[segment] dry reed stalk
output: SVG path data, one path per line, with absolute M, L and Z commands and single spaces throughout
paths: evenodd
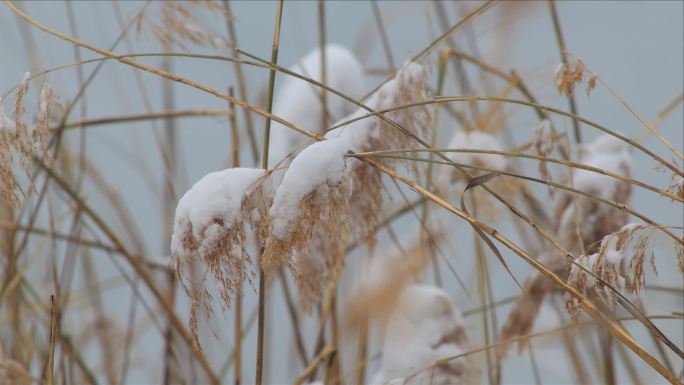
M 263 367 L 264 331 L 265 324 L 266 286 L 266 279 L 264 270 L 262 266 L 265 244 L 259 243 L 259 274 L 258 297 L 258 320 L 255 373 L 255 381 L 256 385 L 262 385 Z M 275 17 L 273 41 L 271 52 L 271 62 L 277 64 L 283 8 L 283 0 L 279 0 Z M 271 121 L 269 117 L 265 120 L 263 145 L 262 152 L 262 168 L 267 169 L 268 167 L 270 129 Z M 275 85 L 275 70 L 271 70 L 269 76 L 269 92 L 267 106 L 267 111 L 269 115 L 272 111 Z M 260 218 L 266 218 L 266 212 L 264 211 Z M 266 225 L 261 228 L 265 231 Z
M 580 73 L 569 68 L 567 52 L 556 7 L 555 0 L 548 0 L 549 9 L 551 16 L 562 64 L 559 68 L 562 74 L 560 83 L 556 83 L 559 90 L 566 93 L 570 110 L 573 115 L 577 115 L 577 108 L 575 99 L 573 94 L 574 84 L 582 79 L 582 68 L 585 68 L 578 59 L 576 66 Z M 580 122 L 576 120 L 572 120 L 575 143 L 582 143 L 582 138 L 580 128 Z M 593 84 L 595 84 L 595 78 L 593 78 Z M 588 87 L 587 93 L 590 91 Z
M 245 77 L 241 62 L 237 60 L 239 55 L 236 49 L 232 50 L 232 58 L 234 61 L 234 67 L 237 79 L 238 79 L 238 89 L 240 98 L 248 103 L 249 99 Z M 257 163 L 258 157 L 258 150 L 253 127 L 254 127 L 251 114 L 248 110 L 243 110 L 246 129 L 251 151 L 253 162 Z M 237 36 L 234 25 L 236 20 L 233 16 L 229 1 L 225 0 L 223 2 L 225 10 L 226 21 L 230 39 L 230 44 L 234 47 L 239 47 Z

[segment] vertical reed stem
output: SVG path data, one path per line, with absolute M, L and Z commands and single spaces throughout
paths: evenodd
M 234 350 L 235 354 L 234 369 L 234 385 L 240 385 L 242 376 L 242 301 L 243 289 L 242 280 L 240 279 L 237 284 L 235 296 L 235 306 L 234 335 L 235 345 Z M 231 112 L 229 116 L 229 121 L 231 133 L 231 167 L 239 167 L 239 156 L 240 141 L 234 103 L 230 100 L 229 105 Z M 232 85 L 228 90 L 228 94 L 233 98 L 234 92 Z
M 554 0 L 549 0 L 548 2 L 558 46 L 560 51 L 561 61 L 562 63 L 567 64 L 566 53 L 567 53 L 561 29 L 556 7 Z M 579 123 L 576 119 L 572 119 L 573 125 L 575 143 L 581 143 L 582 141 Z M 572 115 L 577 115 L 577 109 L 575 100 L 573 95 L 568 95 L 568 101 Z
M 262 385 L 263 363 L 264 328 L 265 318 L 265 277 L 263 269 L 260 268 L 259 277 L 258 300 L 258 322 L 256 364 L 256 368 L 255 385 Z M 277 8 L 271 59 L 272 64 L 277 64 L 280 31 L 283 7 L 283 0 L 279 0 Z M 270 119 L 266 117 L 264 131 L 264 140 L 262 152 L 262 168 L 268 169 L 268 154 L 270 134 Z M 271 68 L 269 79 L 269 95 L 267 105 L 267 110 L 270 115 L 272 110 L 275 80 L 276 70 Z

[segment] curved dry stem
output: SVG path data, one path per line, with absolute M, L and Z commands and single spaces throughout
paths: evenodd
M 264 110 L 256 106 L 222 93 L 215 89 L 182 77 L 170 72 L 146 65 L 123 56 L 118 55 L 108 50 L 100 48 L 55 30 L 51 29 L 36 21 L 20 10 L 9 0 L 5 0 L 5 2 L 15 14 L 28 23 L 41 30 L 68 42 L 88 49 L 99 54 L 116 60 L 120 62 L 151 73 L 176 82 L 181 83 L 208 93 L 225 100 L 232 102 L 240 107 L 282 124 L 296 131 L 312 138 L 322 139 L 320 136 L 310 132 Z
M 684 202 L 684 198 L 645 183 L 638 180 L 621 175 L 582 163 L 569 161 L 555 158 L 531 154 L 507 151 L 472 149 L 436 148 L 418 149 L 406 148 L 404 149 L 380 150 L 368 152 L 362 152 L 356 153 L 356 156 L 373 156 L 378 155 L 425 152 L 437 152 L 448 153 L 452 152 L 459 153 L 469 153 L 499 155 L 537 160 L 564 165 L 568 167 L 582 169 L 604 175 L 650 190 L 675 201 Z
M 547 181 L 514 173 L 510 172 L 483 167 L 459 163 L 451 161 L 444 161 L 413 157 L 386 155 L 373 155 L 376 157 L 382 158 L 387 157 L 422 162 L 429 162 L 448 165 L 463 168 L 489 172 L 521 179 L 543 184 L 570 192 L 576 194 L 582 195 L 589 198 L 606 204 L 629 213 L 639 218 L 650 225 L 658 228 L 677 242 L 684 244 L 684 239 L 679 238 L 668 230 L 668 226 L 661 225 L 648 217 L 633 209 L 624 204 L 600 197 L 593 194 L 551 181 Z M 349 156 L 358 157 L 364 157 L 356 154 L 349 154 Z
M 576 119 L 624 142 L 640 150 L 678 175 L 684 176 L 684 171 L 673 165 L 635 141 L 622 135 L 599 124 L 579 116 L 551 107 L 526 101 L 524 100 L 485 96 L 465 96 L 461 97 L 449 96 L 438 96 L 433 100 L 418 102 L 381 110 L 341 122 L 330 128 L 333 129 L 346 125 L 359 120 L 400 109 L 411 108 L 425 105 L 449 102 L 464 102 L 481 101 L 498 102 L 523 105 L 537 108 L 557 114 Z M 430 147 L 426 144 L 425 147 Z

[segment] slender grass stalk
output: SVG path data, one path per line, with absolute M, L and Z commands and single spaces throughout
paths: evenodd
M 320 58 L 321 80 L 322 84 L 327 85 L 328 81 L 326 58 L 326 45 L 327 41 L 326 34 L 326 23 L 325 2 L 322 0 L 318 0 L 318 20 L 319 42 Z M 321 90 L 320 95 L 321 99 L 322 113 L 321 129 L 323 133 L 326 131 L 329 124 L 329 118 L 328 103 L 327 99 L 328 95 L 325 91 Z
M 675 155 L 681 160 L 684 160 L 684 154 L 679 151 L 656 130 L 653 125 L 649 123 L 637 112 L 630 106 L 624 98 L 620 95 L 602 79 L 599 79 L 599 82 L 619 101 L 651 134 L 655 135 L 658 140 L 663 144 Z M 674 100 L 681 100 L 684 94 L 680 94 L 679 98 Z
M 619 133 L 580 116 L 565 112 L 561 110 L 539 104 L 535 104 L 524 100 L 484 96 L 467 96 L 463 97 L 455 96 L 446 96 L 444 97 L 438 97 L 433 100 L 408 104 L 391 108 L 380 110 L 343 121 L 335 125 L 331 129 L 337 128 L 368 117 L 379 115 L 389 112 L 419 106 L 445 102 L 487 101 L 524 105 L 532 107 L 537 107 L 556 114 L 566 116 L 580 121 L 620 140 L 640 150 L 678 175 L 684 176 L 684 172 L 677 167 L 643 146 L 633 140 Z M 429 147 L 427 144 L 423 146 Z
M 311 374 L 315 372 L 324 360 L 331 354 L 335 354 L 335 350 L 329 345 L 321 350 L 313 359 L 300 375 L 293 383 L 293 385 L 300 385 L 304 384 L 311 375 Z
M 390 70 L 390 76 L 393 76 L 396 70 L 396 66 L 393 57 L 390 44 L 387 35 L 380 10 L 377 1 L 369 0 L 373 13 L 380 35 L 382 45 L 386 60 Z
M 237 58 L 238 55 L 236 50 L 232 50 L 232 57 L 235 71 L 238 82 L 239 95 L 241 99 L 247 102 L 249 101 L 246 80 L 242 66 L 242 64 Z M 258 159 L 258 152 L 257 143 L 254 132 L 255 132 L 252 117 L 249 111 L 244 110 L 244 115 L 249 142 L 254 163 L 256 163 Z M 224 0 L 223 3 L 226 14 L 226 22 L 231 42 L 235 47 L 239 47 L 237 36 L 234 25 L 234 18 L 229 0 Z
M 225 116 L 232 120 L 235 116 L 234 108 L 219 108 L 217 109 L 188 109 L 163 111 L 147 113 L 124 115 L 96 118 L 76 121 L 76 122 L 65 124 L 64 129 L 83 128 L 90 126 L 106 125 L 114 123 L 126 123 L 156 119 L 164 119 L 184 117 L 202 117 Z M 53 130 L 59 129 L 54 126 Z
M 263 359 L 265 314 L 266 290 L 265 284 L 266 278 L 263 270 L 260 266 L 259 271 L 258 298 L 258 320 L 256 358 L 256 366 L 255 385 L 262 385 L 263 367 Z M 277 63 L 281 24 L 283 8 L 283 0 L 279 0 L 277 7 L 271 58 L 271 63 Z M 271 119 L 267 117 L 265 121 L 264 134 L 264 139 L 262 153 L 262 168 L 268 169 L 268 160 Z M 275 79 L 276 71 L 272 69 L 269 76 L 269 93 L 266 110 L 269 116 L 272 110 L 275 84 Z M 260 255 L 264 254 L 262 248 Z
M 684 198 L 680 197 L 669 192 L 637 180 L 585 164 L 555 158 L 523 153 L 508 151 L 469 149 L 430 148 L 420 149 L 407 148 L 405 149 L 379 150 L 375 151 L 355 154 L 358 156 L 366 156 L 390 154 L 414 153 L 423 152 L 462 153 L 485 154 L 498 155 L 521 158 L 531 159 L 564 165 L 568 167 L 586 170 L 611 177 L 621 181 L 641 187 L 657 193 L 675 201 L 684 202 Z
M 303 367 L 307 366 L 309 362 L 306 353 L 303 337 L 300 328 L 299 316 L 297 312 L 296 305 L 292 297 L 287 278 L 283 269 L 279 269 L 278 272 L 280 281 L 283 289 L 283 293 L 292 325 L 296 348 Z
M 668 230 L 666 226 L 659 224 L 643 214 L 621 203 L 600 197 L 596 195 L 551 181 L 547 181 L 510 172 L 483 167 L 470 165 L 449 161 L 431 160 L 429 159 L 403 156 L 387 155 L 378 155 L 378 157 L 383 157 L 408 160 L 424 162 L 431 162 L 441 164 L 445 164 L 463 168 L 490 172 L 522 179 L 550 186 L 584 196 L 601 202 L 622 210 L 626 211 L 642 220 L 648 224 L 657 228 L 669 236 L 678 243 L 684 243 L 684 241 Z M 355 154 L 349 154 L 349 156 L 358 156 Z
M 234 366 L 234 385 L 240 385 L 242 378 L 242 306 L 243 288 L 242 279 L 238 280 L 234 302 L 234 344 L 235 359 Z M 234 110 L 234 103 L 229 102 L 229 110 L 233 112 L 229 118 L 231 137 L 231 167 L 239 167 L 240 161 L 239 151 L 240 145 L 240 140 L 236 117 Z M 234 97 L 233 87 L 229 87 L 228 95 Z M 223 3 L 228 7 L 227 2 Z M 239 269 L 243 269 L 240 265 Z
M 478 290 L 480 297 L 480 304 L 483 309 L 481 316 L 485 347 L 491 344 L 490 327 L 488 314 L 490 314 L 487 304 L 487 296 L 488 286 L 486 282 L 487 278 L 487 274 L 485 264 L 485 255 L 482 249 L 481 240 L 477 233 L 473 230 L 473 240 L 475 247 L 477 274 Z M 487 367 L 487 373 L 488 381 L 491 385 L 497 382 L 496 370 L 493 356 L 493 352 L 485 351 L 485 359 Z M 477 206 L 473 203 L 473 214 L 475 215 L 477 211 Z
M 54 368 L 55 348 L 57 337 L 58 328 L 57 323 L 58 311 L 56 307 L 54 295 L 50 295 L 50 331 L 49 342 L 48 355 L 46 380 L 48 385 L 54 385 Z
M 555 0 L 548 0 L 549 9 L 553 23 L 555 35 L 560 53 L 561 61 L 562 63 L 567 65 L 567 52 L 557 12 Z M 576 143 L 581 143 L 582 139 L 580 127 L 578 120 L 573 120 L 573 128 L 574 138 Z M 570 94 L 567 97 L 570 111 L 573 115 L 577 115 L 577 107 L 574 95 Z
M 189 346 L 194 347 L 191 349 L 202 365 L 212 384 L 218 384 L 219 382 L 208 363 L 202 351 L 193 345 L 193 339 L 191 335 L 180 320 L 176 315 L 171 305 L 164 294 L 159 290 L 155 281 L 140 258 L 128 252 L 124 244 L 100 216 L 84 202 L 80 196 L 71 188 L 65 180 L 46 165 L 42 159 L 34 158 L 34 160 L 57 184 L 83 211 L 120 251 L 123 256 L 146 285 L 155 298 L 162 306 L 164 310 L 168 315 L 174 327 Z

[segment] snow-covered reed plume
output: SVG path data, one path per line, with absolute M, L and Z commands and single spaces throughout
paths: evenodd
M 442 289 L 427 285 L 412 284 L 403 289 L 386 325 L 380 370 L 373 377 L 371 385 L 392 384 L 425 384 L 444 385 L 475 384 L 479 382 L 479 372 L 467 358 L 452 359 L 436 365 L 436 361 L 468 352 L 468 340 L 459 310 Z
M 304 80 L 291 76 L 284 75 L 284 80 L 277 85 L 273 108 L 274 114 L 311 132 L 324 134 L 329 122 L 334 122 L 350 114 L 356 109 L 355 105 Z M 365 93 L 364 73 L 362 65 L 350 51 L 341 45 L 329 44 L 325 47 L 326 75 L 326 85 L 350 97 L 358 99 Z M 308 138 L 273 120 L 271 126 L 269 150 L 270 168 L 285 159 L 287 164 L 291 158 L 290 154 L 294 155 Z M 291 71 L 322 83 L 323 74 L 321 70 L 321 50 L 317 47 L 301 59 L 297 64 L 292 67 Z M 325 110 L 323 103 L 322 92 L 326 93 Z M 327 112 L 327 122 L 322 121 Z
M 628 289 L 637 295 L 646 285 L 645 272 L 646 261 L 650 266 L 652 272 L 657 275 L 654 253 L 652 249 L 652 239 L 660 235 L 658 229 L 652 226 L 638 223 L 629 223 L 614 233 L 608 234 L 601 239 L 599 248 L 594 254 L 580 256 L 576 262 L 615 289 L 619 290 Z M 612 290 L 602 285 L 597 285 L 598 280 L 581 268 L 573 264 L 570 269 L 568 281 L 581 291 L 599 293 L 612 304 L 615 296 Z M 680 273 L 684 276 L 684 250 L 679 242 L 675 242 L 676 263 Z M 565 293 L 565 299 L 566 307 L 575 318 L 579 313 L 579 305 L 576 299 Z
M 368 234 L 377 222 L 382 203 L 381 173 L 362 161 L 344 157 L 350 151 L 365 151 L 382 148 L 397 148 L 414 142 L 413 136 L 422 134 L 429 125 L 431 115 L 425 106 L 394 111 L 385 115 L 401 128 L 394 126 L 378 117 L 365 118 L 340 127 L 326 134 L 326 140 L 311 145 L 296 156 L 288 168 L 276 192 L 273 205 L 269 212 L 272 219 L 272 232 L 266 245 L 262 266 L 269 270 L 287 263 L 292 266 L 300 286 L 301 298 L 309 298 L 304 302 L 310 304 L 319 296 L 323 275 L 338 263 L 351 236 L 358 239 Z M 427 99 L 426 76 L 424 68 L 419 64 L 407 62 L 392 80 L 386 83 L 364 103 L 375 111 Z M 359 109 L 348 118 L 358 117 L 368 113 L 363 109 Z M 297 260 L 293 265 L 290 257 L 297 253 Z
M 247 251 L 246 232 L 246 223 L 251 226 L 260 245 L 265 238 L 268 221 L 267 209 L 270 205 L 273 191 L 267 172 L 263 169 L 233 168 L 226 170 L 209 173 L 193 185 L 181 198 L 176 209 L 171 249 L 178 275 L 185 291 L 192 300 L 192 309 L 190 323 L 196 338 L 197 314 L 201 305 L 206 315 L 211 315 L 211 308 L 208 302 L 212 297 L 205 285 L 208 272 L 212 276 L 223 306 L 227 308 L 241 281 L 252 278 L 252 260 Z M 199 279 L 194 279 L 191 274 L 193 267 L 199 261 L 207 271 L 202 273 Z
M 562 197 L 556 210 L 557 227 L 559 238 L 564 246 L 573 253 L 593 253 L 601 239 L 606 235 L 618 230 L 628 222 L 629 215 L 626 211 L 610 206 L 588 197 L 582 197 L 568 193 Z M 594 140 L 579 147 L 577 155 L 579 162 L 623 176 L 630 177 L 632 172 L 632 163 L 627 144 L 614 137 L 604 133 Z M 607 199 L 620 203 L 628 204 L 631 197 L 632 187 L 629 183 L 601 174 L 581 169 L 573 169 L 570 181 L 576 189 Z

